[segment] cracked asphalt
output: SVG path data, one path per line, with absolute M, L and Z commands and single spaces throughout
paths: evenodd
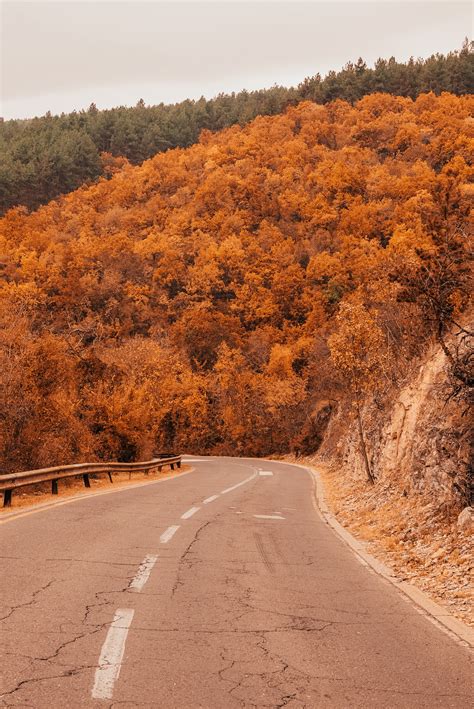
M 161 707 L 166 709 L 246 707 L 331 708 L 472 708 L 473 686 L 469 651 L 435 626 L 391 585 L 363 566 L 317 515 L 312 503 L 312 481 L 306 471 L 288 464 L 217 457 L 193 463 L 196 471 L 164 482 L 87 498 L 20 517 L 0 526 L 1 587 L 0 616 L 0 707 Z M 102 647 L 117 608 L 134 609 L 120 671 L 111 699 L 93 699 L 92 689 Z M 129 588 L 145 556 L 158 556 L 141 593 Z M 273 471 L 273 476 L 258 476 L 226 494 L 219 493 L 247 478 L 258 468 Z M 160 536 L 171 524 L 180 526 L 168 543 L 160 543 Z M 180 517 L 192 506 L 200 508 L 187 520 Z M 285 519 L 257 518 L 253 515 L 281 516 Z M 202 502 L 214 494 L 219 496 L 206 505 Z

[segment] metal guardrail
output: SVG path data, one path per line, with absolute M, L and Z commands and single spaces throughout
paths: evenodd
M 3 507 L 11 506 L 13 491 L 17 488 L 39 483 L 51 481 L 51 494 L 58 494 L 58 480 L 63 479 L 82 476 L 85 487 L 90 487 L 90 481 L 89 476 L 104 473 L 108 475 L 110 482 L 113 482 L 112 473 L 117 472 L 143 472 L 147 473 L 157 468 L 160 473 L 164 465 L 169 465 L 172 470 L 176 467 L 181 468 L 181 456 L 175 456 L 171 454 L 161 454 L 161 457 L 144 462 L 128 463 L 83 463 L 28 471 L 4 475 L 0 475 L 0 492 L 3 491 Z

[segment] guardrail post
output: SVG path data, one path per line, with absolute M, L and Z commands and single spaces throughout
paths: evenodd
M 181 469 L 181 460 L 180 456 L 169 453 L 145 462 L 125 463 L 113 463 L 105 464 L 101 463 L 83 464 L 85 463 L 61 466 L 10 474 L 2 474 L 0 482 L 0 493 L 3 492 L 3 507 L 11 506 L 13 492 L 16 488 L 37 483 L 51 482 L 51 491 L 52 495 L 58 495 L 58 484 L 60 480 L 71 477 L 77 480 L 82 476 L 83 482 L 86 489 L 91 487 L 90 477 L 95 479 L 99 474 L 107 473 L 110 483 L 113 483 L 113 472 L 128 472 L 130 480 L 133 472 L 143 472 L 147 475 L 161 473 L 168 464 L 173 472 L 176 467 Z

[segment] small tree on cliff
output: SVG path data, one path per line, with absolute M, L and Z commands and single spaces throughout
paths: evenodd
M 350 394 L 352 404 L 355 408 L 360 439 L 361 451 L 368 480 L 372 485 L 375 480 L 370 464 L 365 440 L 361 415 L 361 407 L 364 397 L 373 393 L 378 387 L 386 358 L 386 344 L 383 332 L 372 315 L 362 304 L 342 303 L 336 319 L 337 330 L 329 337 L 328 343 L 333 363 Z

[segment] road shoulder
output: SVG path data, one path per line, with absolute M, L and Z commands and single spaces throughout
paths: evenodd
M 332 529 L 335 533 L 354 553 L 361 563 L 391 584 L 408 600 L 416 607 L 419 612 L 458 642 L 466 647 L 474 648 L 474 630 L 460 620 L 449 614 L 447 610 L 432 600 L 429 596 L 414 585 L 398 577 L 395 571 L 368 552 L 366 543 L 355 538 L 346 528 L 341 525 L 328 506 L 322 477 L 317 469 L 310 465 L 292 464 L 307 470 L 313 481 L 313 501 L 315 509 L 320 516 Z

